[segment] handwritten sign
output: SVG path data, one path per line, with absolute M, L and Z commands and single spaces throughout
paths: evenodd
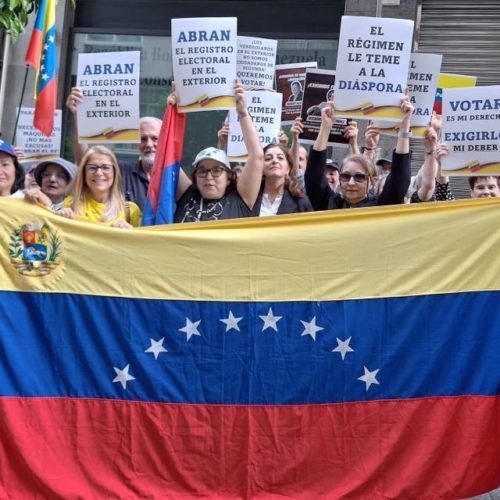
M 262 148 L 269 144 L 277 142 L 281 126 L 280 122 L 282 97 L 280 93 L 261 91 L 246 91 L 246 97 L 248 104 L 248 109 L 258 133 Z M 245 159 L 247 155 L 247 151 L 243 140 L 243 136 L 236 112 L 235 110 L 229 110 L 229 123 L 228 156 L 231 161 L 240 161 Z
M 443 89 L 443 122 L 442 139 L 448 146 L 451 152 L 442 159 L 442 174 L 467 176 L 476 175 L 500 175 L 500 86 L 485 86 L 481 87 L 458 89 Z
M 61 136 L 61 127 L 62 113 L 60 109 L 55 110 L 53 132 L 49 138 L 44 135 L 33 126 L 34 108 L 21 107 L 17 129 L 15 142 L 16 146 L 23 150 L 24 158 L 21 160 L 42 160 L 60 156 Z
M 252 90 L 265 89 L 273 89 L 276 53 L 277 49 L 277 41 L 268 39 L 242 36 L 238 36 L 237 69 L 237 76 L 246 89 Z
M 140 142 L 139 122 L 139 87 L 140 65 L 140 51 L 131 52 L 115 52 L 80 54 L 78 58 L 77 86 L 81 88 L 84 96 L 83 102 L 77 106 L 77 116 L 79 139 L 80 143 L 135 143 Z
M 343 16 L 340 35 L 335 87 L 336 103 L 336 113 L 340 116 L 394 121 L 402 118 L 400 99 L 404 93 L 407 83 L 407 76 L 410 58 L 413 30 L 413 22 L 408 20 L 347 16 Z
M 180 99 L 177 109 L 181 112 L 189 112 L 231 109 L 235 107 L 233 87 L 237 71 L 237 18 L 185 18 L 183 19 L 172 19 L 171 31 L 172 35 L 172 50 L 174 79 Z

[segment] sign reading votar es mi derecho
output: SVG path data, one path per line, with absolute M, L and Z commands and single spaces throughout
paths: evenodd
M 448 145 L 450 152 L 442 161 L 442 175 L 495 175 L 500 174 L 500 86 L 477 87 L 452 89 L 443 89 L 443 131 L 442 140 Z
M 139 96 L 140 54 L 139 50 L 130 52 L 114 52 L 79 54 L 78 61 L 77 86 L 81 88 L 84 98 L 77 108 L 77 115 L 79 142 L 86 143 L 135 143 L 140 142 L 139 122 Z
M 233 88 L 237 72 L 237 18 L 184 18 L 171 20 L 173 74 L 179 96 L 178 111 L 185 112 L 220 110 L 231 109 L 235 107 L 234 93 Z
M 347 117 L 357 117 L 363 119 L 397 120 L 402 118 L 400 100 L 406 88 L 413 33 L 413 22 L 408 20 L 347 16 L 343 16 L 340 35 L 337 63 L 335 90 L 336 115 Z

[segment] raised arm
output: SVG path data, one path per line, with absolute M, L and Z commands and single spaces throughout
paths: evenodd
M 450 188 L 448 176 L 443 176 L 441 172 L 441 162 L 443 157 L 449 153 L 449 147 L 444 143 L 438 143 L 436 150 L 436 156 L 438 165 L 438 169 L 436 177 L 436 195 L 435 197 L 437 201 L 441 201 L 454 200 L 455 198 Z
M 379 143 L 380 137 L 380 129 L 374 125 L 370 121 L 366 128 L 365 133 L 365 141 L 364 156 L 374 162 L 375 157 L 375 153 Z
M 70 93 L 67 98 L 66 103 L 66 107 L 70 112 L 72 117 L 73 127 L 73 134 L 72 138 L 73 150 L 73 154 L 75 162 L 78 166 L 88 149 L 88 145 L 83 143 L 79 143 L 79 139 L 78 126 L 76 115 L 77 111 L 77 106 L 83 101 L 84 97 L 81 89 L 77 87 L 73 87 Z
M 411 102 L 409 96 L 407 89 L 405 93 L 401 100 L 401 107 L 403 114 L 403 119 L 402 119 L 398 135 L 398 138 L 396 146 L 396 153 L 401 154 L 405 154 L 409 153 L 410 149 L 410 123 L 414 108 Z
M 350 154 L 360 154 L 360 151 L 358 143 L 358 134 L 359 130 L 356 121 L 351 121 L 349 125 L 346 128 L 344 135 L 349 141 Z
M 436 157 L 437 143 L 437 133 L 435 129 L 429 126 L 426 131 L 423 143 L 425 156 L 423 167 L 420 172 L 421 178 L 420 186 L 418 189 L 418 198 L 422 201 L 427 201 L 431 200 L 434 194 L 436 185 L 436 177 L 438 169 L 438 165 Z
M 219 130 L 217 134 L 218 139 L 217 148 L 222 150 L 226 152 L 227 154 L 227 150 L 229 131 L 229 124 L 224 122 L 222 126 Z
M 403 203 L 411 180 L 411 158 L 409 152 L 410 122 L 414 108 L 409 99 L 408 92 L 401 98 L 401 107 L 403 114 L 403 120 L 402 120 L 395 152 L 394 151 L 391 172 L 386 179 L 384 187 L 377 201 L 377 205 L 386 205 Z
M 334 111 L 333 102 L 329 102 L 321 111 L 321 123 L 318 135 L 311 149 L 308 160 L 308 166 L 305 173 L 305 180 L 306 192 L 312 205 L 315 210 L 326 210 L 328 207 L 329 199 L 332 193 L 324 174 L 326 162 L 326 148 L 330 131 L 333 124 L 334 116 Z
M 264 155 L 258 134 L 248 110 L 242 83 L 238 82 L 235 85 L 236 109 L 248 155 L 246 165 L 239 178 L 237 185 L 238 192 L 248 207 L 252 208 L 258 196 L 262 180 L 264 164 Z
M 299 144 L 298 139 L 299 135 L 303 132 L 303 127 L 302 120 L 300 116 L 295 118 L 290 130 L 292 137 L 292 143 L 290 149 L 290 153 L 292 157 L 293 162 L 291 172 L 290 172 L 293 177 L 297 177 L 299 173 Z
M 177 202 L 192 184 L 191 179 L 187 175 L 182 168 L 180 168 L 179 177 L 177 186 L 176 197 Z M 167 106 L 176 106 L 179 100 L 179 96 L 175 86 L 175 82 L 172 82 L 172 91 L 167 98 Z

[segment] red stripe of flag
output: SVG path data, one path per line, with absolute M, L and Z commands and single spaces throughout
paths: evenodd
M 462 498 L 492 490 L 500 484 L 500 466 L 499 397 L 461 396 L 335 404 L 270 406 L 169 404 L 88 399 L 52 398 L 0 398 L 2 421 L 0 428 L 0 497 L 11 498 L 178 498 L 182 497 L 275 498 Z

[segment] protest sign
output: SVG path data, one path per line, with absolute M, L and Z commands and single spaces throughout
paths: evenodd
M 317 62 L 307 62 L 304 63 L 276 65 L 275 78 L 277 92 L 281 93 L 283 97 L 282 106 L 282 117 L 281 122 L 283 125 L 288 124 L 292 124 L 295 118 L 301 114 L 304 84 L 306 71 L 307 68 L 317 68 Z
M 187 112 L 231 109 L 235 107 L 234 92 L 233 88 L 237 70 L 236 64 L 237 58 L 237 18 L 184 18 L 182 19 L 173 19 L 171 24 L 172 42 L 173 73 L 180 99 L 178 106 L 179 112 Z
M 442 59 L 442 55 L 418 53 L 413 53 L 410 60 L 410 67 L 408 77 L 408 88 L 411 102 L 415 109 L 411 119 L 411 130 L 413 137 L 418 138 L 424 137 L 427 126 L 432 116 L 432 113 Z M 387 122 L 380 122 L 375 124 L 381 129 L 381 133 L 387 135 L 397 135 L 399 128 L 399 123 L 394 125 Z
M 281 111 L 282 95 L 276 92 L 256 91 L 247 91 L 246 97 L 248 105 L 248 109 L 258 133 L 262 148 L 269 144 L 277 143 L 281 125 L 280 121 Z M 238 119 L 236 110 L 229 110 L 229 117 L 228 157 L 232 161 L 240 161 L 245 159 L 247 155 L 247 151 L 243 139 L 241 128 Z
M 303 127 L 303 131 L 299 136 L 300 143 L 313 144 L 318 134 L 321 123 L 321 112 L 328 102 L 333 100 L 335 77 L 335 71 L 327 70 L 312 69 L 307 68 L 304 86 L 304 95 L 301 115 Z M 350 141 L 344 137 L 346 127 L 351 120 L 344 118 L 337 118 L 334 122 L 328 138 L 328 144 L 346 144 Z
M 54 119 L 54 127 L 51 136 L 47 137 L 35 128 L 33 124 L 34 112 L 34 108 L 21 107 L 16 133 L 15 145 L 23 151 L 24 157 L 20 160 L 41 160 L 60 156 L 61 138 L 61 125 L 62 113 L 60 109 L 55 110 Z
M 434 110 L 438 115 L 442 115 L 442 90 L 445 88 L 460 88 L 471 87 L 475 86 L 477 81 L 477 77 L 464 75 L 454 74 L 442 73 L 439 75 L 435 98 Z
M 140 51 L 131 52 L 115 52 L 80 54 L 78 58 L 77 86 L 81 88 L 84 96 L 83 102 L 78 105 L 77 112 L 79 143 L 135 143 L 140 142 L 139 122 L 139 87 L 140 65 Z
M 277 41 L 268 39 L 242 36 L 238 36 L 237 67 L 237 76 L 246 89 L 272 89 L 273 85 L 277 45 Z
M 413 32 L 413 21 L 397 19 L 343 16 L 340 35 L 335 88 L 336 113 L 340 116 L 394 121 L 402 118 L 400 99 L 406 88 Z
M 456 89 L 443 89 L 443 121 L 442 140 L 448 145 L 450 152 L 442 159 L 442 175 L 459 175 L 463 176 L 480 175 L 500 175 L 500 86 L 485 86 L 483 87 Z

